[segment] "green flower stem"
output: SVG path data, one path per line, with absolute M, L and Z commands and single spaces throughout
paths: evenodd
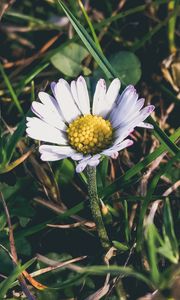
M 110 241 L 107 234 L 103 221 L 101 212 L 99 200 L 97 192 L 96 175 L 96 167 L 87 166 L 87 174 L 88 192 L 90 204 L 92 215 L 96 225 L 97 230 L 101 244 L 104 250 L 107 251 L 110 249 L 111 245 Z

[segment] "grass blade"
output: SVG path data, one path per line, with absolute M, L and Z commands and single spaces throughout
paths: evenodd
M 14 90 L 7 75 L 6 74 L 3 67 L 1 63 L 0 64 L 0 71 L 3 78 L 8 89 L 13 101 L 17 108 L 20 113 L 23 114 L 23 110 Z
M 133 167 L 124 174 L 117 179 L 111 184 L 109 186 L 105 187 L 101 195 L 102 198 L 107 197 L 120 190 L 126 181 L 130 180 L 131 178 L 135 176 L 144 169 L 153 161 L 158 157 L 165 151 L 166 151 L 166 145 L 163 144 L 152 153 L 145 157 L 144 160 L 143 160 L 139 162 Z M 175 141 L 179 138 L 180 134 L 180 129 L 178 129 L 170 138 L 171 141 Z
M 140 214 L 139 218 L 139 222 L 137 230 L 137 250 L 140 250 L 142 246 L 143 230 L 143 224 L 146 212 L 152 196 L 162 175 L 168 170 L 171 168 L 173 163 L 180 158 L 180 152 L 170 160 L 166 165 L 162 167 L 159 171 L 154 177 L 151 181 L 148 191 L 147 196 L 145 200 L 142 205 Z
M 4 299 L 4 297 L 8 291 L 11 287 L 13 283 L 23 271 L 29 267 L 33 262 L 34 264 L 35 259 L 32 259 L 26 263 L 22 266 L 19 265 L 17 266 L 16 267 L 8 278 L 3 281 L 0 285 L 0 299 Z
M 179 148 L 178 147 L 167 135 L 164 131 L 162 131 L 155 121 L 154 121 L 152 117 L 151 116 L 148 118 L 150 123 L 154 126 L 154 131 L 155 135 L 161 143 L 165 145 L 165 147 L 167 147 L 170 153 L 174 155 L 178 153 L 179 152 Z
M 88 33 L 84 28 L 74 16 L 66 6 L 61 0 L 58 0 L 59 3 L 61 7 L 69 19 L 74 28 L 81 39 L 93 57 L 100 67 L 104 72 L 108 79 L 111 79 L 118 76 L 106 58 L 96 46 L 96 45 L 93 41 Z
M 104 72 L 108 79 L 115 78 L 113 77 L 118 77 L 115 71 L 102 52 L 97 49 L 96 45 L 93 41 L 88 33 L 75 17 L 61 0 L 58 0 L 59 3 L 61 7 L 69 19 L 74 28 L 84 44 L 87 48 L 98 64 Z M 169 138 L 160 128 L 154 120 L 150 117 L 149 119 L 150 121 L 154 126 L 154 131 L 156 134 L 159 140 L 163 142 L 167 149 L 171 151 L 171 153 L 176 154 L 179 150 L 177 147 Z

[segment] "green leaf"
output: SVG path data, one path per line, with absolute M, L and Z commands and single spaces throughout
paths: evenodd
M 138 58 L 133 52 L 127 51 L 120 51 L 112 55 L 108 59 L 120 79 L 124 84 L 125 85 L 133 84 L 134 85 L 140 80 L 141 74 L 141 64 Z M 99 79 L 99 78 L 103 76 L 103 72 L 102 72 L 99 67 L 94 73 L 95 77 Z
M 67 76 L 72 77 L 77 77 L 82 70 L 82 66 L 81 64 L 82 62 L 88 54 L 88 51 L 82 46 L 76 43 L 69 43 L 71 44 L 67 45 L 59 50 L 59 52 L 52 56 L 50 60 L 54 67 L 58 69 L 60 71 Z
M 141 76 L 141 64 L 138 58 L 133 52 L 127 51 L 120 51 L 112 55 L 109 60 L 109 61 L 119 76 L 119 77 L 123 82 L 126 85 L 130 84 L 134 84 L 135 85 L 139 80 Z

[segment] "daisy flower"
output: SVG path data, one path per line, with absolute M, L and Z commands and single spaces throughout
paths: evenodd
M 70 85 L 64 79 L 60 79 L 57 83 L 53 82 L 51 84 L 52 96 L 44 92 L 39 92 L 39 98 L 42 103 L 34 101 L 31 108 L 36 117 L 27 117 L 27 127 L 26 131 L 29 137 L 49 144 L 44 144 L 39 147 L 39 151 L 41 155 L 41 160 L 46 161 L 56 161 L 66 158 L 70 158 L 77 161 L 76 171 L 81 172 L 85 169 L 87 165 L 96 167 L 99 164 L 101 157 L 106 156 L 115 159 L 118 157 L 118 152 L 123 149 L 132 145 L 133 141 L 127 138 L 135 127 L 154 128 L 151 124 L 143 122 L 155 108 L 152 104 L 142 108 L 144 104 L 144 99 L 138 99 L 138 95 L 134 87 L 130 85 L 124 90 L 122 94 L 119 94 L 120 86 L 120 80 L 116 78 L 111 83 L 107 90 L 105 80 L 100 79 L 97 83 L 91 106 L 88 91 L 85 79 L 81 75 L 76 81 L 72 81 Z

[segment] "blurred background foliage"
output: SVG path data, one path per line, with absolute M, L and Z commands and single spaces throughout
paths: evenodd
M 179 39 L 180 31 L 179 14 L 180 10 L 179 1 L 156 0 L 152 1 L 128 0 L 99 1 L 87 0 L 83 1 L 29 0 L 21 1 L 3 0 L 0 5 L 0 32 L 1 36 L 0 55 L 0 101 L 1 105 L 0 152 L 0 299 L 38 299 L 47 300 L 74 299 L 108 299 L 112 300 L 141 299 L 180 299 L 179 234 L 179 153 L 177 144 L 179 136 L 179 99 L 180 77 Z M 92 96 L 97 79 L 103 77 L 108 81 L 115 76 L 121 79 L 123 88 L 130 83 L 135 85 L 141 97 L 145 97 L 147 103 L 151 103 L 157 107 L 151 121 L 155 127 L 153 131 L 140 130 L 134 131 L 131 137 L 136 142 L 131 149 L 122 151 L 116 161 L 103 160 L 97 171 L 98 192 L 102 202 L 102 211 L 107 230 L 113 245 L 112 251 L 103 259 L 102 252 L 96 233 L 89 209 L 87 195 L 86 174 L 76 174 L 74 162 L 68 159 L 51 164 L 40 161 L 38 151 L 39 143 L 27 138 L 25 134 L 25 117 L 31 115 L 30 108 L 31 102 L 37 99 L 38 91 L 50 91 L 49 83 L 62 77 L 69 81 L 81 74 L 85 77 Z

